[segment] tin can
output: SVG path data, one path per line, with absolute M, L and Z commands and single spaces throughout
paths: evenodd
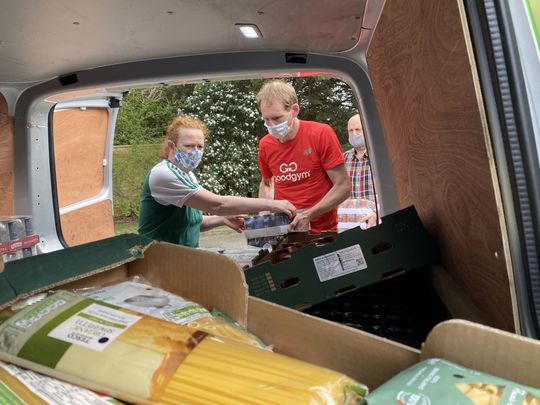
M 10 241 L 9 229 L 8 228 L 7 222 L 1 221 L 0 222 L 0 244 L 2 244 L 6 243 Z
M 10 240 L 16 240 L 21 238 L 25 236 L 26 233 L 25 228 L 24 221 L 19 218 L 15 218 L 17 219 L 13 219 L 8 222 L 8 227 Z
M 25 235 L 28 236 L 33 235 L 34 233 L 32 216 L 22 216 L 19 218 L 23 221 L 25 228 Z

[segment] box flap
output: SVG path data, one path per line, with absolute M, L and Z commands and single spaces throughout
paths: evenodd
M 380 385 L 402 370 L 415 364 L 419 359 L 419 351 L 415 349 L 368 333 L 319 318 L 314 317 L 297 311 L 253 297 L 249 297 L 248 324 L 248 330 L 257 335 L 266 343 L 274 346 L 276 352 L 344 373 L 373 389 Z
M 437 325 L 429 334 L 422 348 L 421 355 L 422 360 L 429 358 L 442 358 L 482 372 L 488 373 L 533 387 L 540 388 L 540 341 L 523 337 L 493 328 L 462 320 L 450 320 Z
M 248 290 L 243 271 L 232 259 L 216 253 L 204 251 L 164 242 L 156 242 L 145 251 L 145 259 L 132 262 L 128 265 L 129 276 L 141 275 L 153 285 L 196 302 L 209 309 L 217 308 L 244 326 L 247 321 L 247 304 Z
M 143 257 L 144 250 L 152 243 L 151 239 L 135 234 L 126 234 L 41 255 L 31 257 L 7 263 L 4 270 L 0 275 L 0 309 L 16 299 L 49 289 L 62 284 L 116 267 L 124 263 Z

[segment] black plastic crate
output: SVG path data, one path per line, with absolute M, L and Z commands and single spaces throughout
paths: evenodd
M 419 348 L 430 330 L 437 324 L 451 317 L 431 285 L 429 272 L 428 268 L 402 274 L 375 284 L 364 287 L 344 295 L 313 306 L 303 312 L 346 325 L 414 347 Z

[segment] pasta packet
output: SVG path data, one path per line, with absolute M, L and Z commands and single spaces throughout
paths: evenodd
M 0 361 L 0 403 L 12 405 L 121 405 L 123 403 L 107 395 L 95 393 L 86 389 L 10 364 Z
M 525 405 L 540 405 L 540 389 L 525 386 L 499 377 L 469 369 L 445 360 L 434 358 L 422 361 L 401 372 L 368 395 L 365 400 L 365 404 L 370 405 L 389 404 L 416 405 L 420 404 L 477 405 L 496 405 L 500 404 Z
M 135 276 L 129 280 L 98 288 L 88 288 L 77 290 L 75 292 L 97 300 L 132 310 L 177 324 L 184 325 L 200 330 L 218 337 L 224 337 L 263 348 L 268 348 L 260 339 L 249 333 L 239 325 L 235 326 L 219 317 L 215 317 L 207 309 L 200 305 L 164 290 L 150 285 L 142 276 Z
M 368 389 L 343 374 L 225 338 L 216 338 L 200 330 L 169 322 L 66 291 L 58 291 L 35 304 L 19 311 L 0 325 L 0 355 L 8 360 L 25 359 L 28 366 L 41 365 L 43 370 L 50 370 L 65 379 L 98 387 L 116 397 L 137 403 L 182 404 L 290 404 L 324 404 L 347 405 L 360 404 Z

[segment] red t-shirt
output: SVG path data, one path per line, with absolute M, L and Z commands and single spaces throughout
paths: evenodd
M 275 199 L 287 199 L 299 209 L 304 209 L 312 207 L 324 197 L 333 185 L 326 171 L 344 163 L 343 155 L 336 134 L 329 125 L 311 121 L 300 120 L 299 130 L 293 140 L 283 143 L 268 134 L 259 141 L 258 163 L 262 176 L 267 179 L 274 178 Z M 326 230 L 337 230 L 337 208 L 311 219 L 311 232 L 316 233 Z

